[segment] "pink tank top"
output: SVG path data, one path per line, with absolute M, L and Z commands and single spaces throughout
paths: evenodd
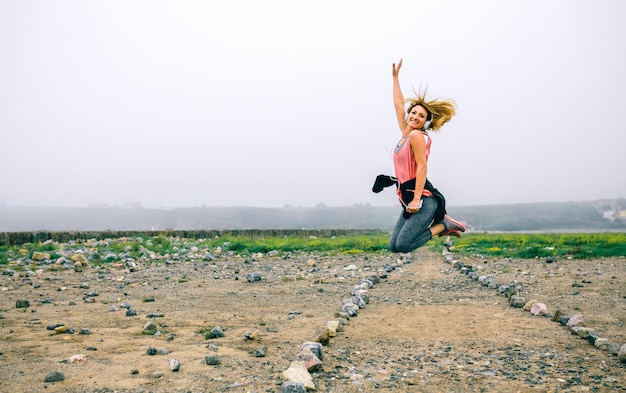
M 416 177 L 417 169 L 417 164 L 409 142 L 407 137 L 403 142 L 394 149 L 393 159 L 395 172 L 395 176 L 401 184 Z M 429 153 L 430 155 L 431 140 L 430 136 L 425 132 L 421 132 L 425 139 L 426 160 L 428 161 Z M 423 190 L 422 195 L 427 196 L 433 196 L 428 190 Z M 397 192 L 400 198 L 401 197 L 399 188 Z

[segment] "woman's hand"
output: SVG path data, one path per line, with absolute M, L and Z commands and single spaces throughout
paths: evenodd
M 401 58 L 397 65 L 397 67 L 395 63 L 392 64 L 392 75 L 393 77 L 397 77 L 399 74 L 400 69 L 402 65 L 402 60 Z
M 420 199 L 411 201 L 407 206 L 406 208 L 407 212 L 412 213 L 417 213 L 421 207 L 422 203 L 421 198 Z
M 393 99 L 396 116 L 400 130 L 404 134 L 405 129 L 406 125 L 405 118 L 405 111 L 404 107 L 405 105 L 403 93 L 402 93 L 399 81 L 399 72 L 402 65 L 402 60 L 401 58 L 397 65 L 394 62 L 392 65 L 393 87 Z

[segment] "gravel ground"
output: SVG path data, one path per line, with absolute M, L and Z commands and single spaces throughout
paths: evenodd
M 342 309 L 342 300 L 350 298 L 353 288 L 365 278 L 380 277 L 367 294 L 369 302 L 323 345 L 322 367 L 309 373 L 317 392 L 626 392 L 626 366 L 608 348 L 596 346 L 557 321 L 511 306 L 510 299 L 493 286 L 483 285 L 478 277 L 490 276 L 499 285 L 515 286 L 522 298 L 545 303 L 550 314 L 583 315 L 585 327 L 594 329 L 596 337 L 618 346 L 626 343 L 626 259 L 578 260 L 501 260 L 478 258 L 454 258 L 423 249 L 407 255 L 378 254 L 339 256 L 324 256 L 313 253 L 294 253 L 286 256 L 256 255 L 249 257 L 216 254 L 212 259 L 190 257 L 168 262 L 149 260 L 93 266 L 87 263 L 80 269 L 44 269 L 35 275 L 7 266 L 0 280 L 0 358 L 5 363 L 0 370 L 0 390 L 15 392 L 47 391 L 53 392 L 281 392 L 285 371 L 299 353 L 303 343 L 319 339 L 319 332 Z M 63 381 L 44 382 L 55 370 L 63 375 Z M 218 327 L 224 337 L 208 338 L 206 333 Z M 85 355 L 85 362 L 66 362 L 72 355 Z M 178 372 L 170 369 L 171 358 L 181 363 Z M 207 365 L 207 357 L 219 360 L 219 364 Z M 15 307 L 21 301 L 28 301 L 29 307 Z M 151 321 L 159 334 L 148 328 Z

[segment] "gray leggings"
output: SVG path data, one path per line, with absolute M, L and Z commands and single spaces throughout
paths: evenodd
M 422 197 L 422 206 L 418 212 L 412 215 L 406 220 L 401 213 L 392 233 L 389 244 L 389 249 L 393 252 L 407 253 L 412 251 L 423 245 L 432 238 L 432 234 L 429 228 L 433 222 L 435 211 L 438 205 L 436 199 L 432 197 Z

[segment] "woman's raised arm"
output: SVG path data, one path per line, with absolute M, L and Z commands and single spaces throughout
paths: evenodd
M 399 127 L 403 133 L 406 126 L 404 105 L 405 103 L 403 94 L 400 87 L 399 80 L 399 72 L 402 65 L 402 60 L 401 58 L 397 65 L 392 63 L 393 89 L 393 96 L 394 106 Z

